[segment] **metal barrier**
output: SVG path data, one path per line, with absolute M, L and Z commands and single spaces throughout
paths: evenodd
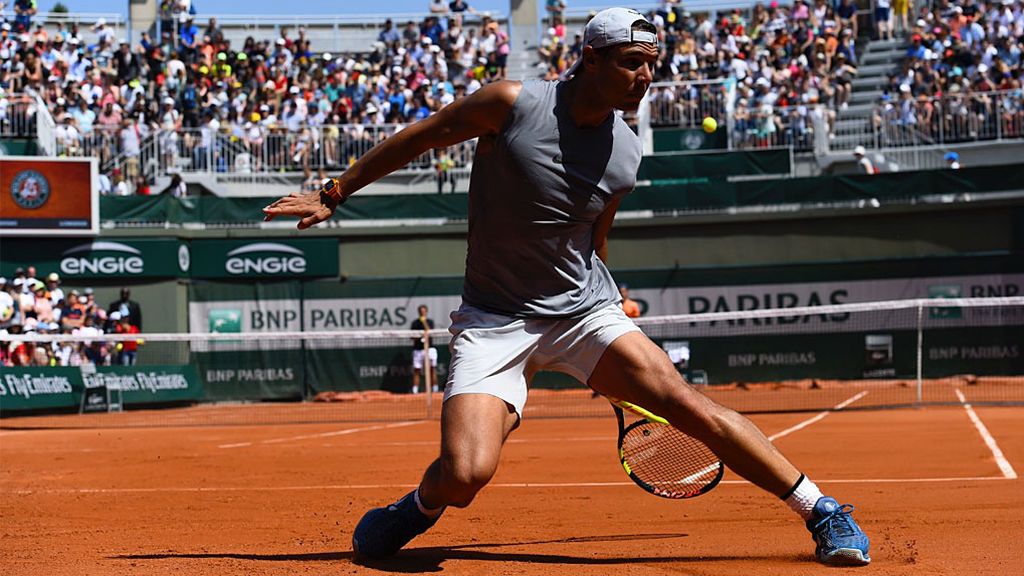
M 36 112 L 37 106 L 33 97 L 26 93 L 19 92 L 5 95 L 0 100 L 0 137 L 28 137 L 36 135 Z
M 90 133 L 66 138 L 59 129 L 55 151 L 62 156 L 93 156 L 99 158 L 101 171 L 107 172 L 116 167 L 121 168 L 126 176 L 142 174 L 149 179 L 178 172 L 233 174 L 248 174 L 302 171 L 337 170 L 347 168 L 377 144 L 404 128 L 399 124 L 373 125 L 334 125 L 307 127 L 294 133 L 282 127 L 243 127 L 224 124 L 218 130 L 205 127 L 172 131 L 143 129 L 139 137 L 139 154 L 124 151 L 122 128 L 107 129 L 97 125 Z M 443 149 L 427 152 L 412 160 L 404 169 L 434 174 L 443 154 L 446 159 L 445 168 L 459 175 L 471 166 L 475 147 L 475 139 Z
M 650 107 L 650 122 L 652 127 L 665 127 L 669 126 L 685 128 L 701 126 L 704 118 L 709 116 L 720 120 L 726 118 L 729 104 L 729 90 L 725 80 L 710 80 L 681 83 L 652 83 L 647 99 Z
M 955 93 L 937 97 L 914 98 L 908 94 L 892 102 L 880 101 L 872 111 L 870 119 L 838 127 L 832 149 L 851 149 L 858 145 L 873 148 L 890 148 L 943 145 L 978 141 L 1016 139 L 1024 137 L 1024 98 L 1019 90 L 971 93 Z

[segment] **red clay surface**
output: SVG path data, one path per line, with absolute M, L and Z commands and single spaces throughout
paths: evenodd
M 468 510 L 449 510 L 435 528 L 391 561 L 368 568 L 351 562 L 351 528 L 366 509 L 393 500 L 412 488 L 437 450 L 437 421 L 290 425 L 0 431 L 0 572 L 9 576 L 143 574 L 168 575 L 372 574 L 438 572 L 461 575 L 662 574 L 715 575 L 837 574 L 813 562 L 811 540 L 802 525 L 783 504 L 730 474 L 714 492 L 691 501 L 668 501 L 652 497 L 631 484 L 618 466 L 614 449 L 615 424 L 609 410 L 607 418 L 526 419 L 507 446 L 497 477 Z M 828 493 L 857 506 L 856 518 L 872 537 L 873 564 L 857 574 L 1015 574 L 1024 563 L 1021 520 L 1024 515 L 1024 480 L 1007 480 L 962 406 L 832 413 L 776 440 L 777 445 Z M 1010 464 L 1024 473 L 1024 409 L 1017 407 L 975 408 Z M 752 419 L 773 436 L 816 416 L 812 413 L 756 415 Z

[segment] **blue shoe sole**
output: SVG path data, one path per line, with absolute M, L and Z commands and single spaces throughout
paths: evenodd
M 869 556 L 859 549 L 851 548 L 839 548 L 827 554 L 818 554 L 819 561 L 828 566 L 842 566 L 847 567 L 868 565 L 871 560 Z

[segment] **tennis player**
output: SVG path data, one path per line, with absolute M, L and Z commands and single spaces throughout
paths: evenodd
M 378 144 L 338 178 L 326 180 L 318 193 L 292 194 L 264 208 L 266 220 L 285 215 L 299 217 L 301 230 L 327 219 L 347 196 L 430 150 L 479 137 L 470 184 L 468 250 L 462 306 L 451 315 L 452 361 L 442 409 L 440 457 L 428 467 L 418 488 L 393 504 L 367 511 L 354 530 L 353 545 L 358 558 L 387 558 L 436 523 L 447 506 L 467 507 L 495 473 L 503 443 L 520 422 L 531 377 L 540 369 L 566 372 L 604 395 L 633 402 L 667 418 L 675 427 L 705 443 L 736 473 L 786 502 L 805 522 L 816 543 L 817 559 L 831 565 L 867 565 L 869 540 L 851 517 L 852 507 L 827 496 L 787 460 L 747 418 L 714 402 L 685 384 L 665 352 L 644 335 L 622 311 L 616 286 L 606 266 L 607 238 L 620 199 L 633 189 L 642 151 L 640 141 L 614 110 L 636 110 L 649 85 L 659 52 L 656 29 L 635 10 L 612 8 L 599 13 L 585 26 L 583 57 L 567 72 L 568 81 L 499 82 L 488 85 Z

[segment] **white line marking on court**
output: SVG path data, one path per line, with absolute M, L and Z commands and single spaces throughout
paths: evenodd
M 830 410 L 822 412 L 808 419 L 789 428 L 768 437 L 770 441 L 776 440 L 806 427 L 825 418 L 834 411 L 841 410 L 869 393 L 865 390 L 857 394 L 838 404 Z
M 977 415 L 960 390 L 956 389 L 955 391 L 967 414 L 993 455 L 998 466 L 1006 479 L 1017 479 L 1017 474 L 998 446 L 995 440 Z
M 557 438 L 511 438 L 506 440 L 506 444 L 529 444 L 577 442 L 614 442 L 617 438 L 613 435 L 605 435 L 603 436 L 575 437 Z M 383 446 L 396 447 L 429 446 L 436 446 L 440 444 L 440 439 L 433 440 L 411 441 L 381 442 L 355 442 L 345 444 L 348 446 L 374 446 L 379 447 Z M 330 444 L 325 443 L 324 446 L 330 446 Z
M 256 442 L 247 442 L 219 445 L 218 448 L 226 449 L 250 446 L 257 444 L 272 444 L 290 441 L 346 435 L 355 433 L 402 427 L 425 422 L 421 420 L 416 421 L 407 421 L 390 424 L 370 426 L 359 428 L 354 428 L 337 431 L 315 434 L 302 435 L 264 440 Z
M 417 484 L 354 484 L 348 485 L 265 486 L 223 487 L 163 487 L 141 488 L 83 488 L 28 490 L 11 490 L 3 493 L 13 495 L 56 494 L 121 494 L 144 493 L 186 493 L 308 491 L 337 490 L 386 490 L 415 488 Z M 1011 479 L 1001 476 L 984 477 L 895 478 L 853 479 L 817 479 L 816 483 L 829 484 L 878 484 L 970 482 L 983 481 L 1005 481 Z M 527 489 L 546 488 L 569 488 L 634 487 L 634 482 L 576 482 L 554 483 L 533 482 L 519 483 L 496 483 L 488 485 L 489 488 Z M 751 484 L 745 480 L 724 480 L 721 485 L 736 485 Z

